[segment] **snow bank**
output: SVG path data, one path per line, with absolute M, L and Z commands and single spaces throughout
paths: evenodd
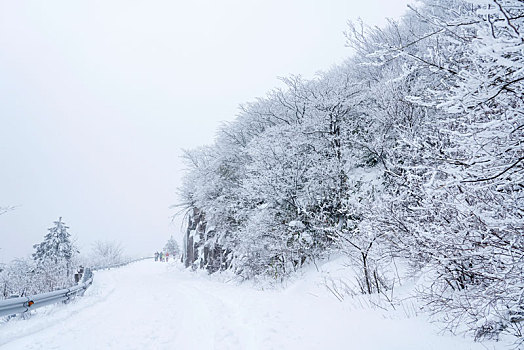
M 5 349 L 209 349 L 385 349 L 419 350 L 430 349 L 485 350 L 486 346 L 458 337 L 438 335 L 438 327 L 429 323 L 424 316 L 399 313 L 388 313 L 377 307 L 370 307 L 371 302 L 363 303 L 364 298 L 344 298 L 341 303 L 326 287 L 326 276 L 341 277 L 344 267 L 342 258 L 319 267 L 320 273 L 313 267 L 304 273 L 302 277 L 284 287 L 261 290 L 247 284 L 229 283 L 212 280 L 216 278 L 179 269 L 176 265 L 147 261 L 138 262 L 123 268 L 96 273 L 93 286 L 86 292 L 86 296 L 72 303 L 51 308 L 35 313 L 29 320 L 14 320 L 0 325 L 0 348 Z M 503 349 L 502 344 L 488 343 L 488 349 Z

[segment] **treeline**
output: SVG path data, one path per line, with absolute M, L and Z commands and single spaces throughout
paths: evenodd
M 16 259 L 12 262 L 4 266 L 0 266 L 0 289 L 1 287 L 0 299 L 12 297 L 27 296 L 69 287 L 75 284 L 74 275 L 78 266 L 76 257 L 79 252 L 71 240 L 71 236 L 68 230 L 69 228 L 60 217 L 48 231 L 42 242 L 33 246 L 35 251 L 32 255 L 32 259 Z
M 273 90 L 265 97 L 243 106 L 237 119 L 221 128 L 213 145 L 184 152 L 189 169 L 180 192 L 182 205 L 190 215 L 184 250 L 186 265 L 211 270 L 232 269 L 246 279 L 266 273 L 279 278 L 332 251 L 344 251 L 353 256 L 361 274 L 359 281 L 362 293 L 374 293 L 391 287 L 380 270 L 393 257 L 406 257 L 417 270 L 424 268 L 434 274 L 434 282 L 422 293 L 429 307 L 444 314 L 451 326 L 466 325 L 478 339 L 498 336 L 502 331 L 522 338 L 524 315 L 524 23 L 524 2 L 517 0 L 423 0 L 399 21 L 391 21 L 382 29 L 352 23 L 346 33 L 348 45 L 356 52 L 346 62 L 309 81 L 295 76 L 283 80 L 287 88 Z
M 93 268 L 116 265 L 132 259 L 124 257 L 124 249 L 120 243 L 109 241 L 98 241 L 94 242 L 89 253 L 81 255 L 69 232 L 69 228 L 60 217 L 48 231 L 42 242 L 33 246 L 35 251 L 30 258 L 18 258 L 7 264 L 0 264 L 0 300 L 6 298 L 33 295 L 70 287 L 76 284 L 74 276 L 81 266 Z

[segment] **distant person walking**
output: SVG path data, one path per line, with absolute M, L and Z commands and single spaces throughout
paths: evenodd
M 158 250 L 157 253 L 156 251 L 154 255 L 155 261 L 158 261 L 159 257 L 159 255 Z
M 167 263 L 169 260 L 169 253 L 167 252 L 165 253 L 166 261 Z
M 164 259 L 163 252 L 160 252 L 160 261 L 162 261 L 163 263 Z

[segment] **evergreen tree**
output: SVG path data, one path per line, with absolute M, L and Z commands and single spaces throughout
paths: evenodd
M 176 241 L 172 236 L 170 238 L 165 245 L 163 250 L 168 253 L 173 257 L 179 254 L 179 247 Z
M 45 236 L 44 241 L 39 244 L 34 245 L 36 252 L 32 255 L 39 271 L 42 275 L 46 276 L 45 283 L 50 288 L 67 285 L 72 275 L 72 262 L 76 249 L 71 241 L 71 236 L 68 231 L 69 227 L 67 227 L 60 216 L 59 220 L 54 222 L 54 227 L 48 229 L 49 233 Z

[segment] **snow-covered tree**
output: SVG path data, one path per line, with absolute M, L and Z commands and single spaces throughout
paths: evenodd
M 96 267 L 105 267 L 122 263 L 123 261 L 123 254 L 124 250 L 122 245 L 120 242 L 112 241 L 95 241 L 92 246 L 91 254 L 90 254 L 89 258 L 91 266 Z
M 43 285 L 41 289 L 51 289 L 59 287 L 64 287 L 71 283 L 72 277 L 74 272 L 73 259 L 77 251 L 71 240 L 71 236 L 68 231 L 68 228 L 60 216 L 59 220 L 54 222 L 54 226 L 48 229 L 48 232 L 41 243 L 34 245 L 35 251 L 33 254 L 33 258 L 37 266 L 38 271 L 37 273 Z
M 166 243 L 163 249 L 163 251 L 168 253 L 174 258 L 180 254 L 180 250 L 177 241 L 171 236 L 169 240 Z
M 191 213 L 185 248 L 202 263 L 191 266 L 209 267 L 216 255 L 219 267 L 230 267 L 246 278 L 265 273 L 279 278 L 336 248 L 345 253 L 357 264 L 362 293 L 375 293 L 389 287 L 381 272 L 393 256 L 407 258 L 416 270 L 424 269 L 434 274 L 434 283 L 421 293 L 429 308 L 441 314 L 453 329 L 461 327 L 472 331 L 477 339 L 509 333 L 522 338 L 524 313 L 522 292 L 524 271 L 524 142 L 524 4 L 518 0 L 423 0 L 399 21 L 391 21 L 381 28 L 352 24 L 347 33 L 348 43 L 356 53 L 345 62 L 311 80 L 292 77 L 283 80 L 286 86 L 243 106 L 237 120 L 222 127 L 214 144 L 185 154 L 190 166 L 182 190 L 183 207 Z M 205 254 L 216 247 L 221 254 Z
M 5 266 L 5 267 L 0 273 L 0 293 L 3 298 L 7 298 L 11 296 L 19 296 L 30 295 L 50 291 L 48 290 L 40 290 L 37 276 L 36 275 L 36 267 L 34 261 L 29 259 L 16 259 Z
M 384 159 L 390 175 L 387 196 L 381 199 L 383 208 L 375 220 L 396 246 L 416 263 L 433 268 L 437 276 L 435 282 L 425 293 L 429 306 L 438 312 L 444 311 L 453 328 L 466 324 L 474 330 L 476 338 L 497 337 L 500 332 L 522 334 L 521 320 L 524 313 L 521 294 L 524 251 L 523 241 L 522 184 L 524 172 L 522 154 L 523 96 L 522 35 L 524 6 L 518 1 L 431 1 L 416 9 L 400 23 L 392 23 L 386 29 L 369 29 L 365 34 L 357 28 L 352 28 L 351 41 L 360 50 L 362 62 L 375 71 L 389 72 L 394 67 L 397 77 L 382 85 L 387 87 L 401 81 L 405 91 L 397 98 L 415 106 L 409 125 L 398 118 L 396 142 L 391 144 Z M 376 85 L 374 91 L 384 91 Z M 397 116 L 399 109 L 391 109 Z

